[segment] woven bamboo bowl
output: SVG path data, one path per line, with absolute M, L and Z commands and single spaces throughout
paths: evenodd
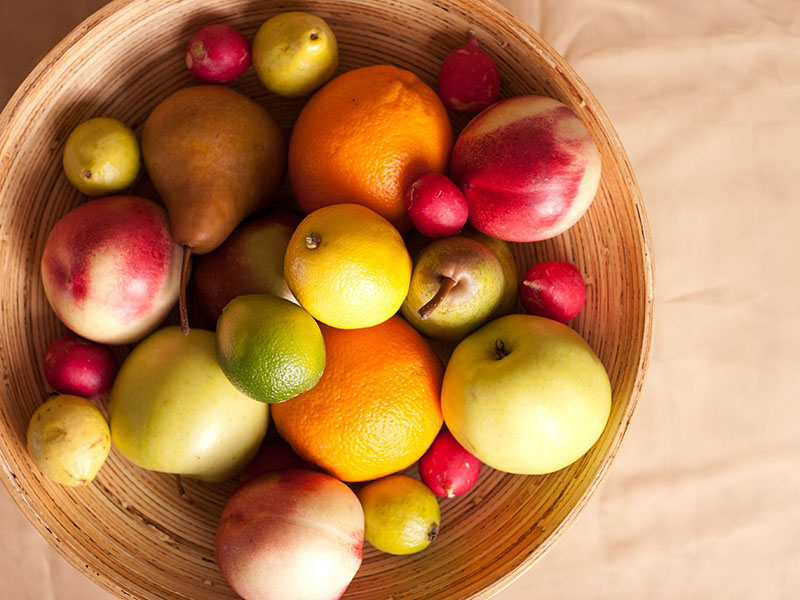
M 115 116 L 139 130 L 150 110 L 169 93 L 192 83 L 183 65 L 183 50 L 191 33 L 211 22 L 224 22 L 242 30 L 250 40 L 263 20 L 278 12 L 300 9 L 320 14 L 332 25 L 341 46 L 340 72 L 373 63 L 391 63 L 408 68 L 433 85 L 443 57 L 472 30 L 498 62 L 505 96 L 537 92 L 554 97 L 572 107 L 585 121 L 603 156 L 601 189 L 587 214 L 568 232 L 550 241 L 515 246 L 520 268 L 548 259 L 566 259 L 578 265 L 589 283 L 586 308 L 572 324 L 586 339 L 608 368 L 613 388 L 612 415 L 600 440 L 582 459 L 560 472 L 540 477 L 515 476 L 485 469 L 478 485 L 469 495 L 441 502 L 443 527 L 439 539 L 425 552 L 405 558 L 382 554 L 365 544 L 365 562 L 344 597 L 357 600 L 489 598 L 533 565 L 578 516 L 614 459 L 640 394 L 650 349 L 653 291 L 651 242 L 641 199 L 627 157 L 604 111 L 572 69 L 540 37 L 491 0 L 306 1 L 192 0 L 117 0 L 90 17 L 67 37 L 32 72 L 0 116 L 0 371 L 3 375 L 0 402 L 0 478 L 30 522 L 70 562 L 104 588 L 124 598 L 205 600 L 236 597 L 218 572 L 213 553 L 214 530 L 225 501 L 237 483 L 211 485 L 183 480 L 190 502 L 178 495 L 174 476 L 141 471 L 114 451 L 91 486 L 70 490 L 47 481 L 28 459 L 24 441 L 28 420 L 50 391 L 43 378 L 42 357 L 47 345 L 65 330 L 48 307 L 39 276 L 39 261 L 48 232 L 60 217 L 85 199 L 64 178 L 59 160 L 67 134 L 81 121 L 94 116 Z M 250 70 L 234 87 L 264 103 L 288 131 L 302 103 L 270 96 Z M 134 191 L 152 198 L 155 194 L 144 179 Z

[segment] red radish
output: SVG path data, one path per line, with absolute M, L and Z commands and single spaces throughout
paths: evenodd
M 500 83 L 498 69 L 492 57 L 479 47 L 477 39 L 473 35 L 468 43 L 453 50 L 444 60 L 438 77 L 438 92 L 444 104 L 450 109 L 456 111 L 477 113 L 496 101 L 500 92 Z
M 537 264 L 530 268 L 525 275 L 520 285 L 520 295 L 523 306 L 531 314 L 541 316 L 565 323 L 574 318 L 584 307 L 586 296 L 586 286 L 579 270 L 569 262 L 561 261 L 554 261 Z
M 439 173 L 433 172 L 424 175 L 415 180 L 408 188 L 405 195 L 405 205 L 410 219 L 415 228 L 424 235 L 431 238 L 441 238 L 450 236 L 456 233 L 466 224 L 468 217 L 468 207 L 464 196 L 456 185 L 449 178 Z
M 232 82 L 243 74 L 251 64 L 251 56 L 250 45 L 241 33 L 229 26 L 218 24 L 205 27 L 197 32 L 191 39 L 187 47 L 185 58 L 187 68 L 194 77 L 201 82 L 222 84 Z
M 268 441 L 263 444 L 256 455 L 240 474 L 240 480 L 244 483 L 263 473 L 289 469 L 302 469 L 316 471 L 320 470 L 315 466 L 310 464 L 297 455 L 286 442 L 278 441 Z
M 116 357 L 107 346 L 87 341 L 72 334 L 68 334 L 53 341 L 47 349 L 44 356 L 44 371 L 46 380 L 57 391 L 62 394 L 68 394 L 89 398 L 104 394 L 111 388 L 119 367 Z
M 466 493 L 474 487 L 480 475 L 482 464 L 479 460 L 460 445 L 448 430 L 442 429 L 431 446 L 419 461 L 419 470 L 421 479 L 437 496 L 450 498 Z

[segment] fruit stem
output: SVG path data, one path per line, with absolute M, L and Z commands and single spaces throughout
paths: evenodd
M 181 272 L 179 299 L 179 310 L 181 330 L 184 335 L 189 335 L 190 330 L 189 327 L 187 310 L 186 305 L 186 289 L 188 282 L 190 261 L 192 253 L 192 249 L 188 246 L 184 246 L 183 257 L 183 262 Z
M 426 320 L 430 315 L 439 305 L 457 283 L 454 279 L 444 276 L 440 286 L 434 297 L 430 300 L 417 311 L 422 320 Z
M 317 249 L 320 244 L 321 240 L 318 234 L 312 232 L 305 237 L 305 243 L 307 248 L 311 250 Z
M 496 338 L 495 347 L 495 356 L 496 360 L 500 360 L 511 353 L 507 350 L 502 340 Z

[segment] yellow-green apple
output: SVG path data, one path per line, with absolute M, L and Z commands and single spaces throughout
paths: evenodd
M 216 359 L 214 332 L 193 328 L 185 336 L 178 326 L 170 326 L 157 331 L 138 344 L 123 363 L 111 390 L 110 423 L 112 440 L 122 454 L 133 463 L 145 469 L 188 476 L 207 481 L 223 481 L 239 473 L 256 454 L 264 438 L 269 420 L 268 405 L 251 399 L 236 389 L 225 376 Z
M 577 332 L 564 324 L 538 316 L 515 314 L 494 320 L 464 339 L 455 349 L 446 369 L 442 389 L 442 407 L 445 423 L 458 442 L 484 463 L 498 470 L 520 474 L 546 474 L 566 467 L 586 453 L 601 435 L 610 414 L 611 388 L 606 369 L 595 353 Z
M 208 254 L 196 256 L 193 264 L 192 284 L 196 301 L 207 316 L 215 321 L 229 301 L 238 296 L 266 293 L 296 302 L 286 283 L 284 276 L 284 256 L 290 237 L 304 216 L 298 213 L 287 211 L 277 211 L 247 222 L 237 228 L 222 245 Z
M 336 600 L 344 593 L 361 564 L 364 535 L 364 516 L 360 501 L 347 485 L 329 475 L 308 470 L 285 470 L 261 475 L 243 485 L 227 502 L 216 531 L 215 554 L 221 572 L 236 593 L 245 600 Z
M 601 172 L 601 159 L 597 148 L 583 121 L 567 106 L 551 98 L 533 95 L 523 95 L 502 100 L 488 107 L 469 122 L 458 137 L 451 155 L 450 176 L 463 192 L 469 206 L 469 222 L 479 231 L 507 241 L 530 242 L 551 238 L 565 231 L 580 219 L 591 204 L 598 188 Z
M 56 315 L 72 331 L 92 341 L 109 344 L 124 344 L 139 340 L 161 323 L 178 299 L 181 262 L 180 247 L 172 240 L 166 210 L 148 199 L 131 196 L 110 196 L 85 202 L 68 213 L 58 221 L 48 236 L 41 262 L 41 273 L 45 293 Z

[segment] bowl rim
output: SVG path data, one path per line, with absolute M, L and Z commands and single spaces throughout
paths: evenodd
M 656 304 L 655 300 L 653 240 L 642 196 L 627 154 L 613 125 L 600 104 L 578 74 L 556 50 L 528 25 L 496 0 L 459 0 L 467 4 L 480 5 L 513 26 L 515 33 L 524 44 L 537 54 L 541 68 L 577 97 L 581 98 L 580 107 L 590 107 L 617 158 L 636 210 L 641 259 L 644 270 L 644 305 L 642 313 L 642 334 L 636 372 L 630 396 L 619 427 L 609 446 L 608 453 L 586 489 L 569 512 L 535 549 L 516 566 L 484 588 L 471 598 L 489 598 L 510 585 L 531 567 L 571 528 L 593 497 L 617 456 L 642 394 L 653 351 L 652 339 Z M 113 0 L 90 15 L 74 28 L 44 56 L 23 81 L 0 112 L 0 180 L 4 179 L 5 166 L 10 163 L 14 154 L 11 136 L 19 120 L 28 116 L 20 109 L 27 97 L 35 93 L 44 77 L 72 49 L 110 17 L 141 2 L 141 0 Z M 51 530 L 28 500 L 27 494 L 18 481 L 3 449 L 8 444 L 0 437 L 0 481 L 28 520 L 56 551 L 74 567 L 104 589 L 120 597 L 131 597 L 116 582 L 103 573 L 98 573 L 80 557 L 80 552 Z M 0 371 L 5 371 L 5 360 L 0 360 Z M 4 353 L 0 347 L 0 359 Z

